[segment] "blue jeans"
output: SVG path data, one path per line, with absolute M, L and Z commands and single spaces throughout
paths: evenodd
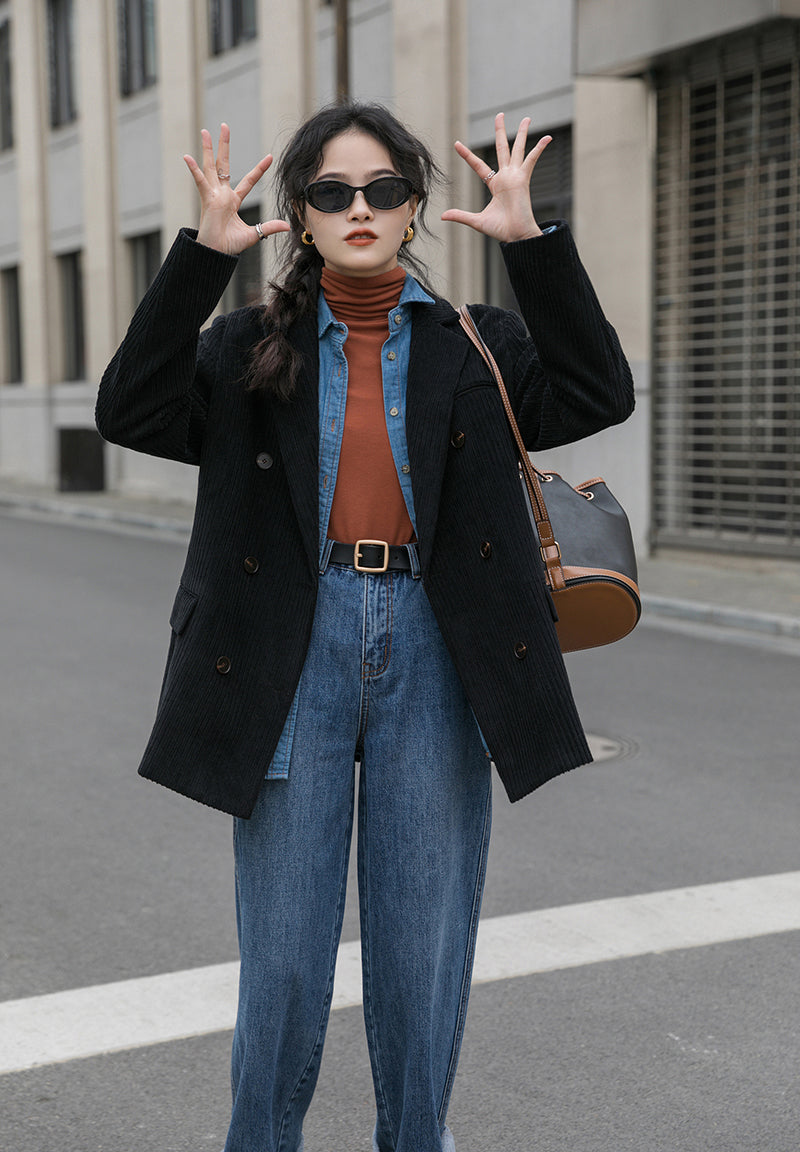
M 316 1084 L 329 1011 L 343 913 L 354 806 L 354 761 L 361 760 L 358 795 L 358 861 L 364 1012 L 377 1108 L 373 1141 L 376 1152 L 451 1152 L 455 1147 L 445 1121 L 464 1025 L 490 827 L 491 793 L 490 763 L 475 721 L 419 580 L 404 571 L 368 576 L 331 564 L 322 576 L 311 642 L 301 681 L 288 779 L 266 779 L 251 819 L 234 821 L 237 911 L 241 964 L 239 1005 L 232 1055 L 233 1112 L 224 1152 L 301 1152 L 303 1120 Z

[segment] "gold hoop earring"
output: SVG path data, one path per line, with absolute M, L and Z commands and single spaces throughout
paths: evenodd
M 309 246 L 314 246 L 314 239 L 312 234 L 307 231 L 303 231 L 301 235 L 301 240 L 304 245 Z
M 414 230 L 412 226 L 408 225 L 405 230 L 403 236 L 403 243 L 409 243 L 413 238 L 414 234 Z

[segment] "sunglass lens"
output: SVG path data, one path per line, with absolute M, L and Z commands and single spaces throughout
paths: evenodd
M 312 207 L 322 212 L 331 213 L 339 212 L 348 207 L 352 200 L 352 189 L 344 183 L 339 181 L 322 181 L 314 184 L 307 189 L 307 198 Z
M 411 192 L 410 182 L 405 177 L 382 177 L 373 181 L 366 187 L 365 194 L 368 201 L 373 207 L 384 210 L 396 208 L 408 200 Z

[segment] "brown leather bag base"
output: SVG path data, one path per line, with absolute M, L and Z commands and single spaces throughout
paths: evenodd
M 631 632 L 639 620 L 640 612 L 637 587 L 614 573 L 600 573 L 572 578 L 569 568 L 565 568 L 566 585 L 564 589 L 551 593 L 558 616 L 556 630 L 562 652 L 570 652 L 612 643 Z

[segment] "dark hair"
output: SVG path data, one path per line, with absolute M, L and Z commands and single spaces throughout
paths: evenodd
M 323 160 L 323 149 L 330 140 L 348 131 L 359 131 L 371 136 L 385 147 L 399 173 L 409 179 L 418 200 L 416 219 L 424 229 L 426 202 L 433 185 L 444 178 L 425 145 L 413 135 L 383 105 L 347 102 L 323 108 L 308 119 L 296 132 L 276 167 L 278 216 L 289 221 L 292 230 L 286 236 L 284 253 L 278 277 L 269 284 L 270 295 L 264 309 L 264 319 L 271 331 L 254 349 L 248 377 L 248 388 L 263 389 L 282 399 L 288 399 L 293 393 L 302 359 L 286 337 L 290 326 L 301 317 L 315 312 L 323 261 L 315 247 L 302 244 L 303 225 L 297 213 L 304 203 L 304 189 L 314 178 Z M 404 245 L 397 257 L 425 283 L 427 276 L 425 267 Z

